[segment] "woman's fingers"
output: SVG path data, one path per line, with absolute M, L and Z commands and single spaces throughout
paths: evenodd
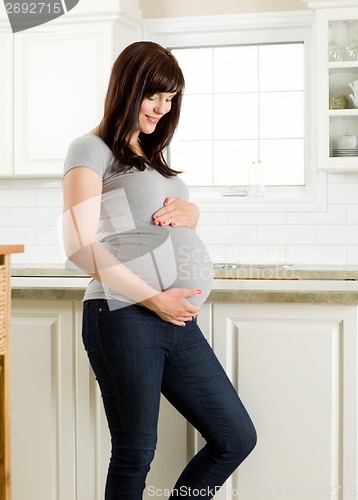
M 191 304 L 187 299 L 188 297 L 198 295 L 202 293 L 201 289 L 171 288 L 159 293 L 144 301 L 141 303 L 155 312 L 164 320 L 178 326 L 185 326 L 185 322 L 190 321 L 199 314 L 200 308 Z
M 177 198 L 166 198 L 162 207 L 158 211 L 153 214 L 153 220 L 155 224 L 164 226 L 168 225 L 193 227 L 197 223 L 199 216 L 199 211 L 197 206 L 190 202 Z

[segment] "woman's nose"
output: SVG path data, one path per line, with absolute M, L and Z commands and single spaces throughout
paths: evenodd
M 156 113 L 160 114 L 164 114 L 168 111 L 167 107 L 167 103 L 164 99 L 162 102 L 162 100 L 157 102 L 155 107 L 154 110 Z

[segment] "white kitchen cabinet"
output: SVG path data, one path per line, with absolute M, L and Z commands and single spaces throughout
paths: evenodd
M 258 433 L 257 447 L 216 496 L 216 500 L 226 500 L 237 497 L 243 500 L 258 498 L 266 500 L 320 498 L 325 497 L 357 500 L 357 352 L 358 310 L 357 306 L 285 304 L 213 304 L 213 343 L 214 349 L 252 417 Z
M 31 301 L 14 300 L 12 304 L 11 373 L 11 410 L 12 490 L 12 500 L 76 500 L 76 440 L 75 423 L 76 415 L 75 398 L 76 394 L 75 347 L 73 340 L 73 318 L 71 302 Z
M 61 25 L 44 27 L 37 31 L 27 31 L 15 35 L 14 60 L 15 97 L 14 102 L 14 174 L 18 176 L 35 175 L 46 176 L 60 174 L 63 170 L 63 163 L 70 142 L 76 137 L 82 135 L 98 124 L 102 115 L 106 81 L 109 74 L 112 60 L 110 50 L 111 26 L 104 23 L 85 25 Z
M 100 11 L 92 10 L 64 16 L 60 19 L 13 35 L 0 29 L 0 64 L 3 70 L 1 74 L 5 76 L 0 83 L 0 97 L 4 105 L 0 106 L 0 146 L 5 145 L 0 151 L 0 176 L 35 177 L 62 176 L 64 161 L 70 141 L 97 126 L 103 115 L 104 101 L 112 65 L 119 52 L 128 44 L 140 38 L 140 18 L 126 14 L 122 7 L 123 2 L 118 0 L 116 7 L 110 1 L 104 1 Z
M 13 166 L 13 39 L 12 34 L 8 32 L 0 33 L 0 104 L 0 175 L 11 175 Z
M 341 172 L 358 171 L 358 1 L 351 1 L 341 0 L 334 2 L 322 2 L 306 0 L 310 6 L 317 7 L 316 16 L 317 48 L 316 56 L 317 102 L 317 160 L 319 169 L 334 172 Z M 353 93 L 350 84 L 357 80 L 356 98 L 352 100 L 349 95 Z M 346 136 L 348 131 L 350 138 L 342 140 L 342 136 Z M 321 8 L 328 4 L 331 8 Z M 353 138 L 357 139 L 356 144 Z

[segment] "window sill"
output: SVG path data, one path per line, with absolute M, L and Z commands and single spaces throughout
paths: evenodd
M 321 173 L 318 177 L 316 186 L 310 188 L 304 187 L 266 187 L 265 193 L 265 197 L 253 197 L 241 194 L 248 189 L 244 187 L 236 192 L 225 187 L 189 187 L 191 201 L 199 206 L 200 210 L 221 212 L 228 211 L 321 211 L 327 210 L 327 176 Z

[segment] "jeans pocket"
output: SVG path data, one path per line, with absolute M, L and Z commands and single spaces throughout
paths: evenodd
M 109 304 L 108 303 L 106 299 L 99 299 L 98 302 L 98 311 L 99 315 L 103 315 L 101 314 L 106 313 L 110 312 Z

